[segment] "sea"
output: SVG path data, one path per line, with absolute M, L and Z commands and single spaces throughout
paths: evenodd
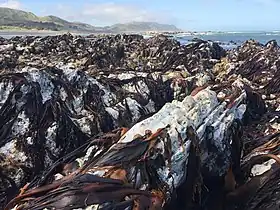
M 261 43 L 261 44 L 265 44 L 269 41 L 274 40 L 276 40 L 279 45 L 280 45 L 280 31 L 275 31 L 271 32 L 213 32 L 185 34 L 180 34 L 174 35 L 175 38 L 183 44 L 186 44 L 190 42 L 195 38 L 214 41 L 219 43 L 223 48 L 228 49 L 234 48 L 241 45 L 243 43 L 247 40 L 253 39 Z
M 247 40 L 253 39 L 265 45 L 269 40 L 276 40 L 279 45 L 280 43 L 280 31 L 274 31 L 270 32 L 191 32 L 175 34 L 168 34 L 168 36 L 172 37 L 178 40 L 182 44 L 187 44 L 191 42 L 195 39 L 211 40 L 219 43 L 223 48 L 227 49 L 231 49 L 236 47 L 240 45 Z M 57 35 L 57 32 L 38 32 L 34 31 L 28 32 L 23 31 L 13 32 L 9 32 L 1 31 L 0 36 L 6 38 L 10 38 L 14 36 L 24 36 L 29 35 L 38 36 Z M 151 36 L 147 35 L 143 36 L 147 38 Z M 79 34 L 82 35 L 89 35 L 87 34 Z

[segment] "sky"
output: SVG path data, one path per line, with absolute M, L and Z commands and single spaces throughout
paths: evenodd
M 88 23 L 97 26 L 111 25 L 117 23 L 124 23 L 134 21 L 149 21 L 162 23 L 173 24 L 183 30 L 200 31 L 267 31 L 280 30 L 280 0 L 140 0 L 136 1 L 132 0 L 0 0 L 0 7 L 7 7 L 15 9 L 19 9 L 32 12 L 38 16 L 55 15 L 70 21 L 76 21 Z

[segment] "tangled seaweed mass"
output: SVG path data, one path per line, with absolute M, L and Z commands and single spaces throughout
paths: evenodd
M 279 208 L 280 202 L 280 101 L 279 97 L 280 77 L 280 49 L 276 42 L 272 41 L 264 45 L 251 40 L 235 49 L 225 51 L 217 43 L 201 40 L 185 45 L 161 35 L 146 39 L 139 35 L 94 36 L 84 37 L 67 34 L 61 36 L 0 38 L 0 208 L 5 210 L 72 209 L 131 209 L 135 210 L 182 209 L 230 209 L 259 210 Z

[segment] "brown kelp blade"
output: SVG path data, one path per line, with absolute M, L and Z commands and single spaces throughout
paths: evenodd
M 239 206 L 240 209 L 247 208 L 248 205 L 253 209 L 257 207 L 257 206 L 253 204 L 260 203 L 268 197 L 267 195 L 263 193 L 271 187 L 271 183 L 276 182 L 277 184 L 277 176 L 279 179 L 280 163 L 280 159 L 278 156 L 271 154 L 265 154 L 259 155 L 253 157 L 247 161 L 246 165 L 244 165 L 242 169 L 245 175 L 248 174 L 251 169 L 255 164 L 259 164 L 264 162 L 270 159 L 274 159 L 276 162 L 276 164 L 273 164 L 269 170 L 262 174 L 252 177 L 244 184 L 240 186 L 234 191 L 228 193 L 226 197 L 227 201 L 227 205 L 234 205 Z M 271 203 L 267 205 L 272 205 Z
M 7 205 L 5 209 L 9 209 L 11 205 L 18 204 L 20 209 L 41 209 L 48 208 L 63 209 L 80 208 L 85 207 L 89 205 L 107 203 L 107 202 L 116 203 L 121 202 L 126 196 L 137 195 L 142 195 L 150 197 L 151 195 L 149 192 L 145 191 L 136 190 L 131 187 L 133 186 L 124 185 L 122 181 L 116 179 L 104 178 L 89 174 L 85 174 L 74 178 L 70 180 L 62 182 L 55 186 L 53 185 L 48 188 L 48 185 L 43 187 L 28 191 L 24 194 L 20 196 Z M 26 199 L 30 196 L 30 200 Z M 20 204 L 24 201 L 24 205 Z

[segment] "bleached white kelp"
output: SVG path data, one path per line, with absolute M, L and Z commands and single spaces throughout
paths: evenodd
M 32 188 L 13 200 L 8 207 L 16 205 L 23 209 L 82 208 L 93 205 L 95 206 L 91 208 L 111 209 L 120 205 L 124 208 L 138 204 L 140 209 L 146 207 L 152 209 L 156 207 L 163 207 L 169 204 L 173 194 L 179 186 L 186 182 L 190 182 L 188 187 L 192 189 L 201 187 L 202 182 L 200 178 L 201 172 L 198 168 L 218 177 L 224 175 L 234 160 L 232 150 L 236 141 L 240 141 L 239 129 L 247 106 L 246 101 L 246 92 L 235 85 L 229 94 L 231 99 L 219 100 L 215 91 L 210 91 L 211 87 L 201 90 L 195 90 L 191 95 L 187 96 L 181 102 L 176 100 L 166 104 L 154 115 L 136 124 L 126 132 L 118 132 L 92 139 L 92 146 L 88 146 L 85 157 L 80 157 L 69 165 L 76 165 L 77 169 L 68 175 L 63 173 L 57 174 L 52 169 L 53 177 L 57 178 L 53 183 L 49 177 L 50 184 L 44 185 L 47 180 L 37 180 L 37 188 Z M 105 142 L 108 137 L 115 138 L 115 143 L 107 149 L 96 142 Z M 30 196 L 35 197 L 30 201 L 23 201 Z M 195 191 L 191 190 L 189 196 L 191 197 Z M 55 191 L 56 198 L 51 197 Z M 47 205 L 42 201 L 48 199 Z M 63 189 L 68 188 L 66 195 Z M 112 194 L 112 188 L 116 193 Z

